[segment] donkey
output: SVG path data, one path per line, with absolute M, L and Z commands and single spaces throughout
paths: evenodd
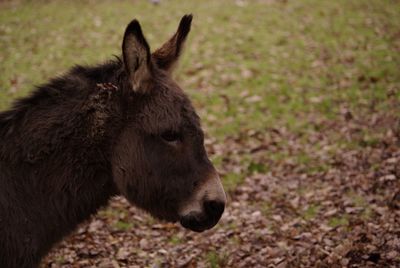
M 122 44 L 122 56 L 104 64 L 93 67 L 76 66 L 63 76 L 51 80 L 33 91 L 30 96 L 18 100 L 11 109 L 0 113 L 0 267 L 37 267 L 51 247 L 107 203 L 112 196 L 122 195 L 132 204 L 146 211 L 156 218 L 171 222 L 179 221 L 183 227 L 199 232 L 212 228 L 219 220 L 224 210 L 226 197 L 217 172 L 208 158 L 204 145 L 204 135 L 200 125 L 200 120 L 187 96 L 171 77 L 171 73 L 182 51 L 184 43 L 191 27 L 192 15 L 186 15 L 181 19 L 177 32 L 163 45 L 152 54 L 137 19 L 130 22 L 125 31 Z

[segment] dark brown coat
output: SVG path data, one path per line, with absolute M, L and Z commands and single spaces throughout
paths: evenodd
M 77 66 L 61 77 L 56 78 L 34 90 L 30 96 L 18 100 L 11 109 L 0 113 L 0 267 L 35 267 L 56 242 L 75 229 L 78 224 L 88 218 L 108 202 L 111 196 L 122 194 L 133 204 L 147 211 L 157 218 L 170 221 L 180 220 L 185 227 L 199 231 L 215 226 L 222 213 L 225 200 L 218 191 L 220 198 L 213 197 L 209 188 L 202 196 L 202 211 L 182 212 L 182 206 L 194 201 L 200 190 L 216 173 L 205 152 L 199 119 L 187 97 L 170 76 L 171 69 L 177 60 L 189 30 L 192 16 L 184 16 L 177 33 L 157 51 L 151 54 L 138 22 L 134 20 L 127 26 L 122 47 L 123 57 L 95 67 Z

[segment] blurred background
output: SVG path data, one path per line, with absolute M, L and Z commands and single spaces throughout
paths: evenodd
M 152 49 L 157 48 L 174 33 L 181 17 L 187 13 L 194 13 L 193 25 L 181 63 L 175 73 L 177 81 L 191 98 L 201 118 L 207 135 L 206 144 L 210 156 L 217 167 L 229 196 L 229 204 L 220 223 L 212 230 L 199 234 L 187 231 L 177 225 L 159 222 L 131 206 L 123 198 L 117 198 L 53 250 L 43 263 L 44 267 L 400 267 L 400 1 L 396 0 L 285 0 L 226 0 L 180 1 L 176 0 L 138 1 L 40 1 L 0 1 L 0 109 L 4 110 L 18 97 L 25 95 L 37 85 L 77 64 L 96 64 L 119 55 L 124 28 L 134 18 L 138 18 Z

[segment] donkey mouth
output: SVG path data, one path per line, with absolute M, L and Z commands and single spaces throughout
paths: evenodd
M 180 220 L 180 224 L 185 228 L 196 232 L 202 232 L 206 230 L 210 229 L 216 225 L 219 219 L 203 219 L 206 218 L 199 215 L 188 215 L 184 217 L 183 216 Z
M 205 212 L 192 212 L 180 218 L 180 222 L 182 226 L 193 231 L 198 232 L 202 232 L 206 230 L 210 229 L 216 225 L 221 217 L 224 211 L 224 203 L 220 202 L 212 201 L 208 201 L 204 203 Z

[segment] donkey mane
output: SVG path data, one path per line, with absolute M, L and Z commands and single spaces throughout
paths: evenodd
M 84 118 L 89 114 L 96 112 L 98 117 L 104 116 L 111 112 L 109 103 L 104 103 L 111 101 L 105 93 L 96 85 L 107 82 L 117 82 L 123 73 L 123 64 L 119 58 L 103 64 L 94 66 L 84 66 L 78 65 L 70 69 L 70 71 L 59 77 L 52 79 L 47 83 L 37 87 L 27 96 L 16 101 L 9 110 L 0 113 L 0 155 L 0 159 L 12 161 L 12 162 L 24 160 L 27 155 L 18 154 L 16 149 L 20 148 L 35 147 L 47 147 L 50 145 L 48 141 L 42 140 L 42 136 L 35 136 L 30 134 L 40 131 L 40 127 L 52 134 L 51 128 L 57 128 L 57 131 L 52 138 L 56 140 L 71 135 L 74 131 L 78 131 L 77 127 L 87 128 L 87 125 L 67 121 L 79 117 Z M 37 119 L 37 116 L 41 116 L 44 121 L 34 120 L 36 124 L 32 125 L 25 125 L 32 118 Z M 64 115 L 76 112 L 76 117 L 67 117 Z M 10 148 L 10 142 L 17 147 Z M 86 109 L 82 109 L 81 105 L 85 106 Z

